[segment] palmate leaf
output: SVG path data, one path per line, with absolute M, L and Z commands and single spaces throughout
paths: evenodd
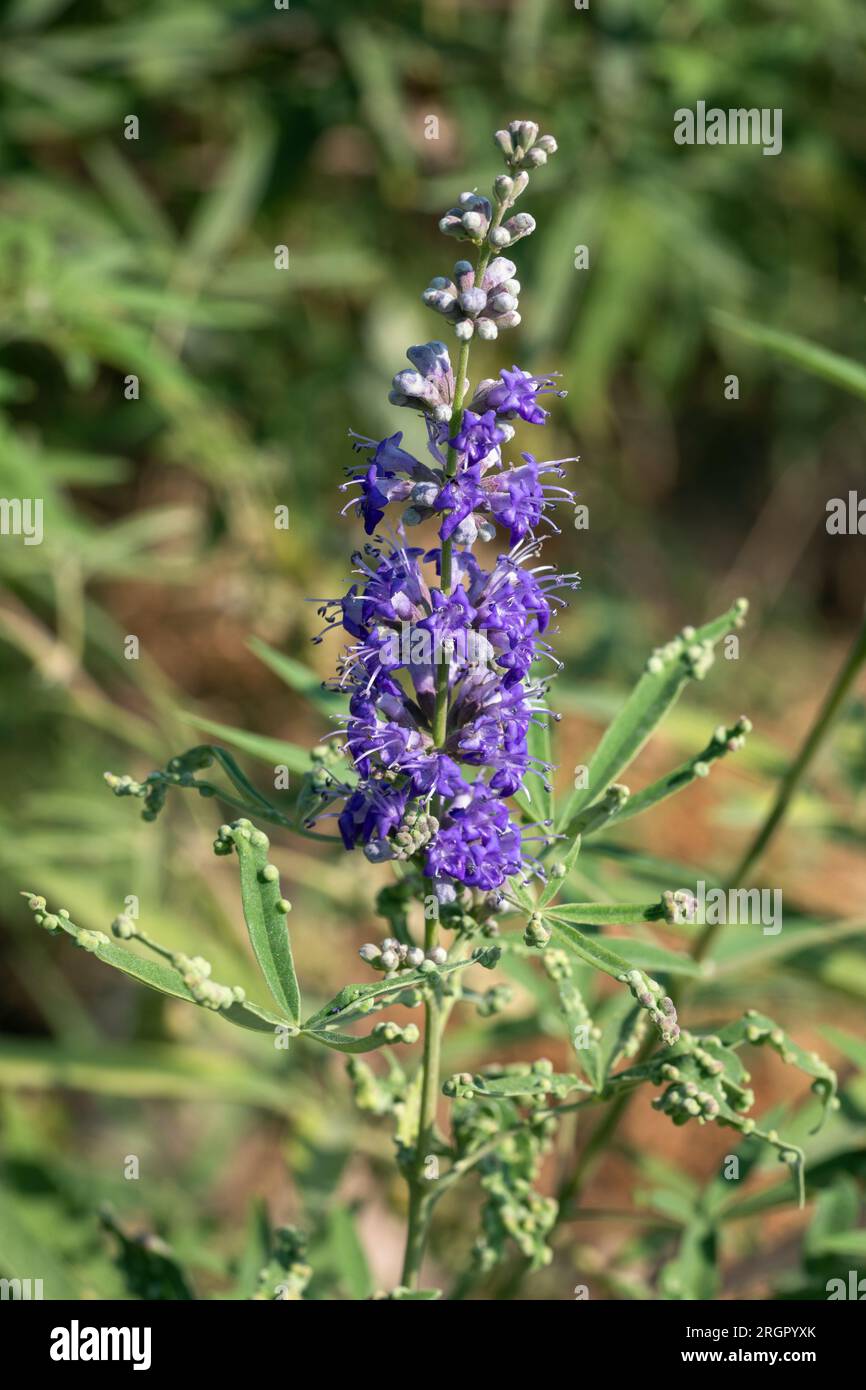
M 562 808 L 558 820 L 558 829 L 567 835 L 579 812 L 600 799 L 618 776 L 633 760 L 674 703 L 689 680 L 703 677 L 712 659 L 713 647 L 733 628 L 743 624 L 748 605 L 741 598 L 725 614 L 696 630 L 686 630 L 665 647 L 653 653 L 643 674 L 620 712 L 606 731 L 589 763 L 587 787 L 574 790 Z
M 479 947 L 469 957 L 445 963 L 432 970 L 405 970 L 390 978 L 368 985 L 347 985 L 302 1025 L 300 1034 L 333 1049 L 349 1054 L 359 1054 L 396 1043 L 413 1043 L 418 1040 L 419 1031 L 415 1023 L 401 1026 L 391 1021 L 377 1023 L 370 1033 L 359 1036 L 337 1031 L 337 1025 L 345 1026 L 393 1004 L 414 1007 L 421 1002 L 422 990 L 436 988 L 440 979 L 473 964 L 491 965 L 499 952 Z
M 359 1037 L 337 1031 L 332 1024 L 349 1022 L 381 1007 L 393 997 L 429 981 L 427 975 L 412 971 L 408 978 L 379 985 L 347 987 L 335 1003 L 316 1015 L 303 1029 L 299 1027 L 300 999 L 285 928 L 285 916 L 276 905 L 279 881 L 263 877 L 265 846 L 246 841 L 244 823 L 225 828 L 222 843 L 239 841 L 244 903 L 252 944 L 266 979 L 284 1013 L 281 1017 L 247 1000 L 242 990 L 221 986 L 210 980 L 210 965 L 200 957 L 190 957 L 167 950 L 151 939 L 127 917 L 117 918 L 113 929 L 124 939 L 136 939 L 158 957 L 150 959 L 112 942 L 106 935 L 77 927 L 62 908 L 56 915 L 48 912 L 43 898 L 25 892 L 38 923 L 53 934 L 65 932 L 79 945 L 98 958 L 156 990 L 215 1011 L 229 1021 L 252 1030 L 291 1037 L 304 1036 L 326 1047 L 349 1054 L 361 1053 L 397 1043 L 414 1043 L 420 1035 L 414 1023 L 402 1027 L 392 1022 L 380 1022 L 369 1034 Z M 484 952 L 476 952 L 475 957 L 440 968 L 443 973 L 474 962 Z

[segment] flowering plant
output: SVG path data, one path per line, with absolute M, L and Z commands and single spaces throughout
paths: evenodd
M 114 794 L 142 799 L 144 819 L 153 820 L 173 786 L 217 797 L 243 814 L 220 827 L 213 849 L 238 859 L 245 924 L 272 1001 L 264 1007 L 238 988 L 213 981 L 208 960 L 172 952 L 150 937 L 127 912 L 113 922 L 113 936 L 82 929 L 36 894 L 26 895 L 39 923 L 142 982 L 284 1043 L 305 1041 L 343 1052 L 358 1106 L 394 1121 L 397 1162 L 409 1190 L 403 1271 L 388 1298 L 438 1297 L 418 1284 L 432 1215 L 441 1197 L 470 1172 L 479 1174 L 485 1198 L 470 1275 L 484 1275 L 513 1247 L 523 1267 L 538 1268 L 551 1258 L 550 1240 L 609 1121 L 599 1129 L 555 1199 L 536 1190 L 542 1161 L 562 1116 L 606 1103 L 614 1122 L 638 1085 L 657 1087 L 656 1105 L 678 1124 L 715 1122 L 773 1146 L 802 1182 L 803 1151 L 750 1116 L 755 1099 L 740 1053 L 742 1046 L 767 1044 L 808 1075 L 825 1111 L 834 1104 L 836 1077 L 817 1055 L 800 1049 L 773 1021 L 752 1011 L 724 1027 L 698 1033 L 679 1022 L 676 991 L 654 977 L 681 979 L 697 972 L 713 936 L 708 927 L 687 956 L 647 939 L 645 924 L 688 922 L 694 902 L 682 891 L 641 903 L 578 902 L 570 884 L 584 841 L 673 795 L 741 746 L 751 726 L 745 717 L 716 730 L 700 754 L 634 795 L 618 780 L 690 680 L 707 675 L 717 643 L 745 620 L 745 600 L 697 630 L 689 627 L 652 654 L 634 691 L 603 737 L 580 783 L 556 806 L 550 745 L 550 684 L 559 666 L 551 639 L 557 613 L 580 579 L 539 561 L 543 539 L 573 495 L 560 481 L 572 460 L 509 457 L 518 427 L 543 427 L 560 378 L 511 367 L 471 388 L 467 375 L 473 339 L 492 340 L 520 323 L 518 270 L 504 253 L 535 228 L 531 215 L 513 208 L 557 147 L 532 121 L 515 121 L 495 136 L 506 165 L 489 198 L 466 192 L 439 222 L 444 234 L 470 243 L 475 255 L 432 281 L 423 301 L 454 328 L 456 362 L 442 340 L 411 347 L 389 393 L 393 404 L 423 417 L 428 458 L 410 454 L 399 431 L 380 441 L 354 436 L 355 463 L 344 486 L 369 539 L 353 556 L 354 580 L 344 595 L 321 604 L 327 632 L 341 629 L 348 639 L 332 688 L 346 700 L 346 713 L 332 740 L 315 748 L 294 815 L 287 815 L 252 783 L 227 749 L 213 744 L 192 748 L 145 778 L 106 776 Z M 288 911 L 266 836 L 252 821 L 259 819 L 388 864 L 394 877 L 376 901 L 390 934 L 359 952 L 376 979 L 347 986 L 305 1018 L 288 929 Z M 478 971 L 495 969 L 504 956 L 516 962 L 538 959 L 557 992 L 562 1023 L 574 1050 L 574 1071 L 559 1072 L 544 1058 L 440 1076 L 442 1033 L 458 1006 L 490 1018 L 509 1005 L 507 984 L 480 989 Z M 301 1297 L 308 1277 L 299 1236 L 282 1233 L 260 1296 Z M 359 1058 L 368 1051 L 420 1042 L 420 1027 L 388 1018 L 357 1034 L 350 1027 L 392 1007 L 423 1011 L 423 1044 L 414 1069 L 396 1061 L 380 1073 Z M 626 1007 L 604 1028 L 591 1016 L 582 986 L 588 967 L 624 986 Z M 642 939 L 604 938 L 610 925 L 644 928 Z M 216 763 L 227 781 L 218 786 L 200 775 Z M 439 1096 L 450 1102 L 440 1126 Z

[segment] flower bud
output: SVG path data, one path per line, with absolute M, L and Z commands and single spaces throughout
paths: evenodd
M 543 949 L 551 939 L 551 931 L 537 914 L 533 914 L 528 921 L 524 934 L 524 941 L 527 946 Z

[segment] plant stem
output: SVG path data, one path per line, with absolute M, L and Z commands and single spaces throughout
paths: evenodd
M 749 872 L 759 860 L 777 829 L 805 772 L 815 755 L 866 660 L 866 616 L 853 642 L 846 659 L 826 697 L 798 753 L 783 779 L 772 807 L 761 827 L 725 886 L 729 887 L 741 884 Z M 709 952 L 721 924 L 712 923 L 706 925 L 692 953 L 699 961 Z
M 433 1191 L 425 1171 L 425 1160 L 433 1150 L 439 1082 L 441 1042 L 444 1019 L 437 987 L 431 983 L 425 1004 L 425 1030 L 421 1077 L 421 1090 L 418 1132 L 413 1165 L 408 1177 L 409 1191 L 409 1206 L 407 1236 L 401 1283 L 410 1288 L 416 1287 L 425 1249 L 433 1203 Z M 425 922 L 425 948 L 430 950 L 435 943 L 437 932 L 436 919 Z

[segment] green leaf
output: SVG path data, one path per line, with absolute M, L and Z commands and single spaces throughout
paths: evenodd
M 690 1222 L 683 1233 L 677 1255 L 663 1267 L 660 1278 L 661 1287 L 666 1297 L 673 1299 L 694 1300 L 710 1300 L 716 1297 L 719 1285 L 719 1276 L 717 1270 L 717 1236 L 715 1228 L 701 1213 Z
M 818 1258 L 827 1253 L 836 1253 L 828 1250 L 828 1241 L 848 1234 L 857 1226 L 860 1203 L 858 1188 L 855 1178 L 850 1173 L 839 1176 L 833 1184 L 820 1193 L 814 1215 L 804 1240 L 804 1251 L 808 1259 Z
M 545 909 L 544 916 L 566 923 L 575 922 L 587 925 L 626 925 L 649 921 L 657 921 L 663 918 L 664 912 L 660 903 L 656 901 L 651 903 L 612 903 L 561 903 Z
M 574 867 L 580 854 L 582 841 L 580 835 L 576 835 L 565 853 L 558 861 L 562 866 L 562 871 L 558 876 L 550 872 L 547 881 L 544 885 L 538 901 L 538 909 L 543 908 L 555 897 L 567 881 L 569 874 Z
M 766 349 L 809 373 L 843 389 L 862 399 L 866 399 L 866 368 L 860 363 L 796 335 L 738 318 L 724 311 L 717 310 L 711 315 L 716 324 L 749 342 Z
M 700 628 L 685 639 L 678 638 L 651 657 L 646 669 L 626 702 L 603 736 L 589 764 L 587 788 L 575 789 L 563 808 L 559 820 L 559 829 L 566 831 L 576 816 L 584 807 L 600 798 L 614 780 L 632 762 L 657 726 L 674 704 L 690 678 L 702 678 L 712 647 L 733 627 L 742 623 L 746 609 L 745 601 L 739 600 L 725 614 Z M 687 653 L 700 648 L 705 655 L 693 661 Z
M 553 788 L 547 768 L 551 765 L 551 742 L 549 717 L 539 714 L 529 725 L 526 741 L 527 751 L 530 758 L 530 769 L 523 786 L 514 799 L 530 820 L 542 823 L 553 822 L 554 814 Z M 533 771 L 533 762 L 543 765 L 540 772 Z
M 815 924 L 805 920 L 788 922 L 786 917 L 784 932 L 770 939 L 762 936 L 756 939 L 754 927 L 729 924 L 719 937 L 712 953 L 716 977 L 738 973 L 754 966 L 761 967 L 774 964 L 788 957 L 808 952 L 813 948 L 825 949 L 851 936 L 866 936 L 866 923 L 861 919 L 831 923 Z M 835 959 L 844 953 L 834 952 L 831 959 Z M 809 968 L 809 956 L 806 954 L 806 968 Z
M 373 1291 L 373 1280 L 364 1249 L 358 1234 L 355 1212 L 347 1205 L 339 1204 L 330 1208 L 328 1222 L 329 1250 L 335 1269 L 351 1298 L 355 1300 L 367 1300 Z
M 80 1298 L 80 1291 L 63 1266 L 54 1250 L 43 1244 L 29 1228 L 19 1204 L 8 1190 L 0 1185 L 0 1271 L 5 1278 L 31 1279 L 42 1278 L 44 1298 L 55 1300 L 74 1300 Z
M 430 981 L 471 965 L 482 952 L 481 948 L 472 956 L 438 966 L 434 976 L 418 971 L 405 971 L 394 977 L 380 980 L 370 984 L 347 984 L 330 1000 L 304 1022 L 302 1029 L 306 1032 L 331 1023 L 351 1021 L 370 1012 L 371 1008 L 378 1000 L 429 985 Z
M 628 962 L 631 967 L 636 967 L 654 974 L 666 974 L 695 977 L 702 975 L 702 966 L 690 956 L 670 950 L 654 942 L 646 942 L 635 939 L 616 937 L 616 948 Z
M 101 1212 L 102 1223 L 118 1244 L 117 1263 L 131 1296 L 145 1300 L 184 1301 L 194 1300 L 195 1296 L 185 1272 L 169 1246 L 159 1238 L 149 1233 L 146 1240 L 129 1237 L 117 1223 L 112 1213 L 106 1209 Z
M 291 1101 L 284 1080 L 211 1048 L 139 1043 L 127 1046 L 114 1042 L 109 1050 L 102 1046 L 59 1044 L 49 1039 L 5 1039 L 0 1042 L 0 1085 L 7 1090 L 53 1090 L 63 1088 L 134 1100 L 150 1099 L 199 1100 L 212 1099 L 224 1104 L 259 1106 L 283 1117 L 290 1111 Z
M 338 1032 L 327 1029 L 308 1029 L 304 1028 L 301 1035 L 339 1052 L 346 1054 L 360 1054 L 378 1049 L 402 1041 L 400 1037 L 388 1037 L 382 1032 L 374 1031 L 365 1035 L 357 1036 Z
M 824 1236 L 812 1251 L 815 1255 L 839 1255 L 860 1258 L 866 1256 L 866 1230 L 853 1230 Z
M 527 1098 L 540 1100 L 548 1097 L 560 1099 L 573 1090 L 590 1091 L 589 1087 L 576 1075 L 541 1071 L 527 1065 L 523 1068 L 516 1066 L 503 1075 L 489 1076 L 483 1073 L 473 1075 L 465 1074 L 456 1074 L 447 1080 L 443 1087 L 444 1094 L 462 1100 L 490 1098 L 502 1100 Z
M 858 1066 L 860 1070 L 866 1073 L 866 1042 L 840 1029 L 830 1026 L 824 1026 L 821 1030 L 824 1036 Z
M 282 897 L 278 875 L 268 860 L 269 841 L 263 832 L 252 829 L 248 822 L 239 821 L 230 826 L 230 833 L 239 859 L 241 892 L 244 915 L 254 952 L 272 995 L 281 1008 L 296 1025 L 300 1022 L 300 993 L 292 955 L 286 912 L 279 909 Z
M 565 951 L 547 948 L 543 954 L 543 964 L 546 973 L 555 986 L 559 997 L 560 1010 L 574 1055 L 595 1090 L 601 1091 L 604 1079 L 599 1042 L 601 1030 L 594 1027 L 593 1021 L 574 975 L 574 959 Z
M 319 677 L 300 662 L 274 649 L 260 638 L 251 637 L 246 645 L 291 689 L 307 698 L 315 707 L 328 714 L 333 714 L 347 707 L 347 701 L 345 697 L 324 688 Z
M 558 923 L 555 918 L 550 918 L 554 938 L 563 946 L 571 950 L 588 964 L 618 980 L 632 968 L 629 962 L 623 957 L 610 950 L 595 938 L 584 934 L 569 923 Z
M 701 966 L 691 957 L 668 949 L 656 943 L 618 937 L 614 938 L 615 952 L 601 944 L 597 938 L 580 933 L 568 918 L 558 911 L 544 913 L 545 919 L 553 925 L 555 934 L 559 932 L 565 933 L 565 941 L 585 960 L 615 977 L 634 967 L 657 973 L 698 976 L 702 973 Z M 577 917 L 581 924 L 594 925 L 595 921 Z M 620 917 L 599 920 L 622 922 Z M 590 952 L 595 952 L 595 959 L 590 959 Z M 632 916 L 629 921 L 641 920 Z M 609 964 L 601 964 L 604 959 Z
M 89 932 L 77 926 L 69 917 L 57 914 L 55 930 L 62 930 L 78 945 L 103 962 L 159 992 L 201 1006 L 176 969 L 169 964 L 143 956 L 113 942 L 102 933 Z M 252 1030 L 272 1033 L 275 1027 L 285 1026 L 286 1020 L 272 1014 L 248 1000 L 234 1002 L 229 1006 L 218 1010 L 221 1016 L 238 1025 Z M 28 891 L 24 896 L 33 898 Z
M 736 750 L 730 744 L 741 746 L 747 732 L 752 731 L 750 722 L 742 720 L 729 727 L 721 726 L 714 732 L 709 741 L 699 753 L 637 793 L 630 796 L 623 806 L 610 817 L 608 824 L 617 824 L 636 815 L 641 814 L 687 787 L 693 782 L 707 776 L 715 762 Z
M 245 1243 L 237 1271 L 236 1282 L 233 1296 L 240 1299 L 249 1299 L 256 1292 L 260 1272 L 269 1260 L 272 1246 L 272 1231 L 266 1202 L 261 1198 L 254 1198 L 250 1204 Z
M 786 1064 L 794 1066 L 813 1078 L 813 1090 L 821 1101 L 822 1115 L 813 1133 L 820 1129 L 834 1105 L 838 1083 L 835 1072 L 815 1052 L 807 1051 L 792 1038 L 770 1018 L 753 1009 L 748 1009 L 742 1019 L 733 1022 L 718 1030 L 718 1036 L 726 1045 L 740 1045 L 746 1042 L 755 1046 L 769 1045 L 779 1055 Z
M 305 773 L 310 769 L 309 752 L 296 745 L 264 735 L 250 733 L 186 712 L 183 718 L 193 726 L 218 738 L 272 767 L 283 765 L 296 772 Z

